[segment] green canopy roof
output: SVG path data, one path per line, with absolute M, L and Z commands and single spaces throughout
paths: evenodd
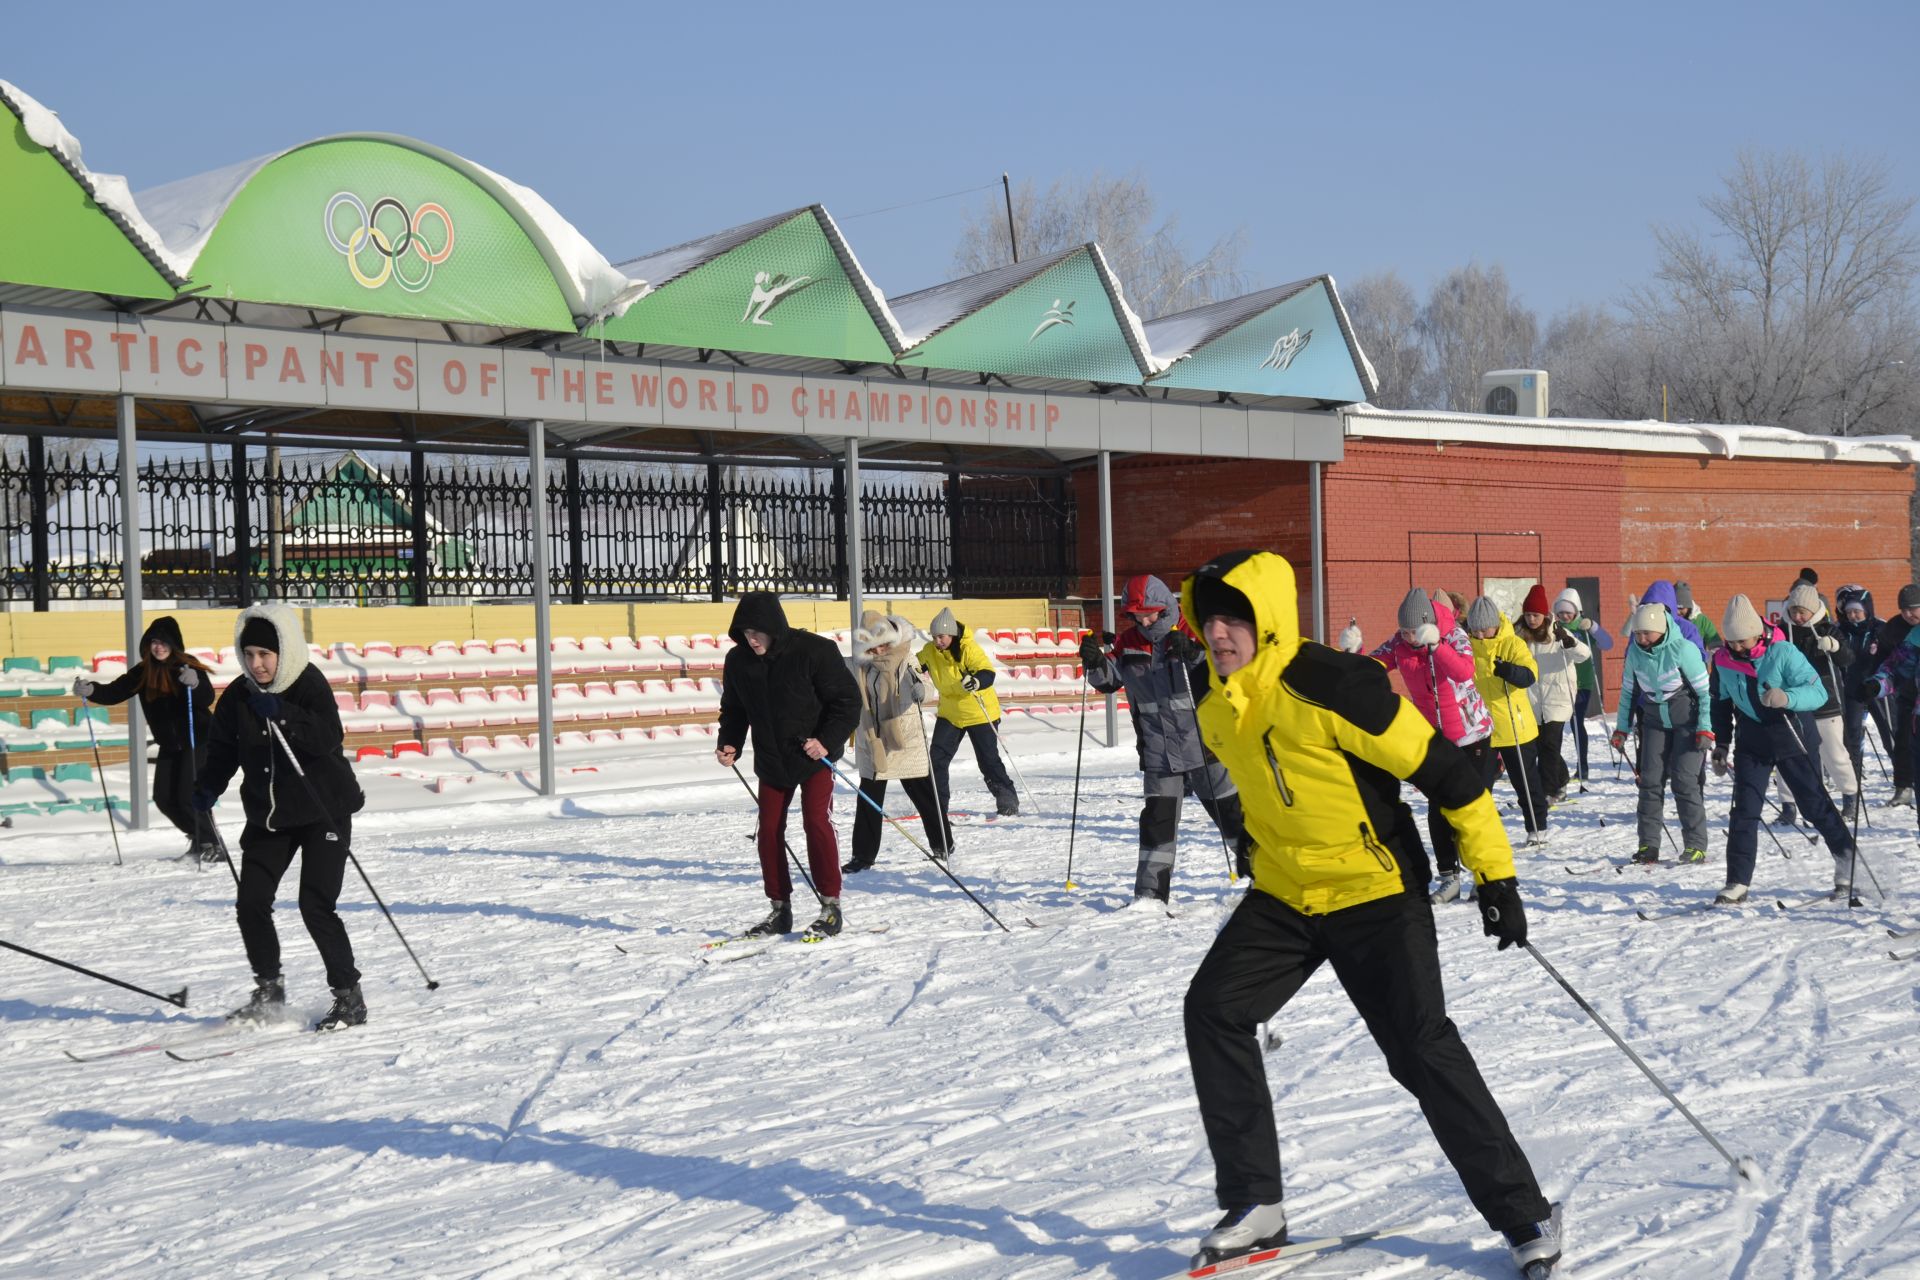
M 137 243 L 116 211 L 98 201 L 95 183 L 113 183 L 123 193 L 125 183 L 108 175 L 91 175 L 80 162 L 79 146 L 46 109 L 6 81 L 0 81 L 0 126 L 7 136 L 0 140 L 0 260 L 0 281 L 128 298 L 170 298 L 176 290 L 157 254 Z
M 1158 367 L 1148 355 L 1138 320 L 1127 306 L 1097 246 L 1088 244 L 929 288 L 889 301 L 909 346 L 901 364 L 1109 384 L 1137 384 Z
M 594 337 L 649 344 L 874 363 L 891 363 L 901 348 L 896 324 L 822 205 L 814 205 L 768 217 L 619 264 L 620 271 L 651 286 L 623 315 L 591 330 Z

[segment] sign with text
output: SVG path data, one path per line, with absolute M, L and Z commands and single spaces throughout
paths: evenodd
M 707 430 L 934 441 L 995 446 L 1334 461 L 1342 456 L 1342 428 L 1338 416 L 1130 397 L 1103 397 L 948 384 L 904 378 L 765 373 L 744 367 L 663 362 L 143 317 L 112 312 L 75 312 L 0 306 L 0 386 L 72 394 L 125 394 L 199 402 L 327 407 Z

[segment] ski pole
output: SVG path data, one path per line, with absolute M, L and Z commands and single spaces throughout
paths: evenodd
M 1531 942 L 1522 942 L 1525 948 L 1580 1008 L 1627 1056 L 1728 1164 L 1736 1176 L 1736 1184 L 1743 1182 L 1758 1188 L 1764 1182 L 1758 1164 L 1750 1156 L 1734 1157 L 1643 1060 L 1614 1030 Z
M 189 740 L 188 766 L 189 794 L 197 788 L 197 737 L 193 699 L 193 692 L 200 678 L 196 672 L 196 684 L 189 685 L 182 681 L 187 703 L 187 724 Z M 215 821 L 210 811 L 204 813 L 194 810 L 196 824 L 205 823 L 205 829 L 213 835 L 216 846 L 220 852 L 222 861 L 227 865 L 238 893 L 240 887 L 239 874 L 224 846 L 224 841 L 219 838 Z
M 1191 678 L 1185 663 L 1175 659 L 1173 664 L 1179 670 L 1193 720 L 1196 742 L 1200 747 L 1201 762 L 1199 771 L 1206 784 L 1207 794 L 1202 797 L 1210 817 L 1215 823 L 1229 871 L 1230 884 L 1238 884 L 1238 865 L 1220 822 L 1220 801 L 1214 784 L 1209 761 L 1198 719 L 1197 706 L 1192 690 Z
M 1518 727 L 1513 701 L 1513 686 L 1508 682 L 1506 698 L 1509 715 L 1509 729 L 1515 740 L 1513 748 L 1516 766 L 1515 772 L 1519 774 L 1517 792 L 1522 798 L 1524 823 L 1530 835 L 1537 830 L 1544 831 L 1544 809 L 1537 816 L 1531 783 L 1526 776 L 1526 762 L 1522 743 L 1518 740 Z
M 781 837 L 782 847 L 819 903 L 824 907 L 825 901 L 818 891 L 786 839 L 783 831 Z M 729 766 L 758 806 L 759 800 L 758 794 L 746 780 L 735 763 Z
M 81 713 L 87 724 L 97 778 L 102 792 L 103 804 L 116 854 L 116 866 L 124 866 L 108 791 L 93 718 L 89 713 L 89 699 L 81 694 Z M 130 732 L 129 741 L 129 770 L 138 767 L 136 744 L 132 742 Z
M 1085 738 L 1085 730 L 1087 707 L 1086 686 L 1084 680 L 1081 687 L 1080 711 L 1076 750 L 1076 759 L 1072 805 L 1070 814 L 1069 843 L 1065 887 L 1070 890 L 1078 887 L 1072 879 L 1072 868 L 1077 826 L 1077 811 L 1080 788 Z
M 997 916 L 960 881 L 946 865 L 936 858 L 875 800 L 849 779 L 830 759 L 823 757 L 820 761 L 840 782 L 876 811 L 931 862 L 940 867 L 941 871 L 998 926 L 1005 932 L 1011 932 Z
M 188 991 L 186 987 L 170 995 L 163 995 L 78 965 L 5 940 L 0 940 L 0 946 L 28 956 L 143 995 L 182 1008 L 186 1008 Z
M 999 752 L 1011 767 L 1020 788 L 1026 791 L 1028 801 L 1034 812 L 1033 816 L 1040 816 L 1040 808 L 1032 791 L 1011 752 L 1005 748 L 998 726 L 998 720 L 989 717 L 988 724 L 992 730 Z M 984 700 L 976 690 L 972 695 L 984 714 L 988 714 Z
M 278 721 L 262 717 L 296 772 L 309 796 L 331 829 L 328 833 L 329 840 L 337 840 L 339 824 L 319 795 L 284 735 Z M 437 990 L 439 983 L 432 979 L 414 951 L 394 917 L 349 846 L 344 850 L 360 877 L 423 977 L 429 990 Z M 251 682 L 256 690 L 260 688 L 257 682 Z

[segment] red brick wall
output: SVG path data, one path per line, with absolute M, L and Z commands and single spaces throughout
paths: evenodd
M 1158 575 L 1174 589 L 1196 568 L 1221 552 L 1245 547 L 1279 551 L 1294 564 L 1300 581 L 1302 620 L 1311 619 L 1311 588 L 1308 466 L 1300 463 L 1149 456 L 1115 460 L 1112 471 L 1116 590 L 1123 591 L 1126 578 L 1143 572 Z M 1080 578 L 1077 594 L 1099 595 L 1098 471 L 1087 468 L 1075 473 Z

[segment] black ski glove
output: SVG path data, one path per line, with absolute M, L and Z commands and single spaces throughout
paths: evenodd
M 1173 660 L 1190 665 L 1198 661 L 1205 652 L 1199 642 L 1182 632 L 1173 631 L 1168 638 L 1168 654 Z
M 1090 668 L 1103 664 L 1106 656 L 1100 633 L 1090 633 L 1080 642 L 1079 655 L 1083 668 Z
M 1503 951 L 1514 945 L 1524 945 L 1527 940 L 1527 926 L 1515 878 L 1511 877 L 1481 884 L 1476 893 L 1483 920 L 1483 931 L 1486 936 L 1500 939 L 1497 950 Z
M 1555 623 L 1555 631 L 1560 640 L 1562 647 L 1573 647 L 1578 644 L 1578 640 L 1564 623 Z
M 190 806 L 193 810 L 201 812 L 211 811 L 216 806 L 218 795 L 202 785 L 194 789 L 190 798 Z
M 247 694 L 248 707 L 262 720 L 278 720 L 281 715 L 282 702 L 279 696 L 255 685 L 250 685 Z
M 1535 674 L 1522 665 L 1502 660 L 1496 660 L 1492 665 L 1492 671 L 1495 676 L 1516 688 L 1528 688 L 1535 682 Z

